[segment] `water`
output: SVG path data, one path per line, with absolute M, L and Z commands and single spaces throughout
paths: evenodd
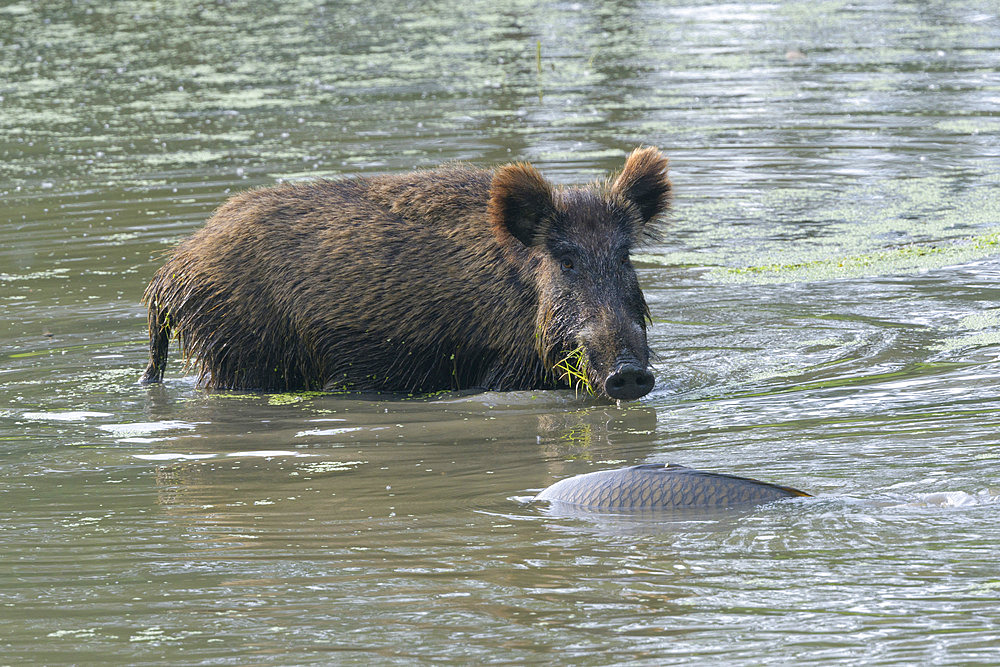
M 0 532 L 0 664 L 234 664 L 552 663 L 994 663 L 1000 660 L 997 551 L 1000 283 L 1000 20 L 995 2 L 788 3 L 389 3 L 5 3 L 0 9 L 0 425 L 2 528 Z M 529 159 L 557 182 L 582 182 L 610 171 L 639 143 L 660 146 L 671 156 L 677 200 L 662 240 L 636 262 L 652 311 L 657 388 L 637 404 L 604 405 L 564 392 L 452 395 L 430 399 L 372 400 L 330 395 L 245 395 L 199 391 L 173 355 L 164 386 L 136 387 L 146 356 L 141 291 L 171 245 L 197 227 L 232 192 L 285 179 L 404 171 L 458 159 L 487 164 Z M 520 501 L 572 473 L 649 461 L 672 462 L 795 486 L 817 494 L 748 511 L 659 517 L 565 516 Z

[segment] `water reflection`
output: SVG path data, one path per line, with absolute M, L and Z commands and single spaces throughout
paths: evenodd
M 144 448 L 131 454 L 133 459 L 157 463 L 157 480 L 166 504 L 178 509 L 223 506 L 235 502 L 248 507 L 272 503 L 272 495 L 284 485 L 289 489 L 309 488 L 309 494 L 296 494 L 296 504 L 308 517 L 336 511 L 340 503 L 363 508 L 374 516 L 391 516 L 404 507 L 409 515 L 456 511 L 456 502 L 472 508 L 507 497 L 513 492 L 542 487 L 568 474 L 580 463 L 603 464 L 642 460 L 653 452 L 651 437 L 656 425 L 656 410 L 647 406 L 575 408 L 558 414 L 551 412 L 551 397 L 559 404 L 573 399 L 572 392 L 542 392 L 518 402 L 517 395 L 488 394 L 436 401 L 392 401 L 373 404 L 360 400 L 315 396 L 304 401 L 297 415 L 290 415 L 287 406 L 261 407 L 269 399 L 250 395 L 208 395 L 202 406 L 189 414 L 190 421 L 164 421 L 99 425 L 120 444 Z M 242 421 L 240 414 L 254 417 L 243 421 L 243 433 L 234 434 L 231 424 Z M 234 402 L 245 410 L 227 409 Z

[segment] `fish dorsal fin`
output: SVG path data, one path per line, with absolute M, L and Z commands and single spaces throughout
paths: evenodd
M 691 469 L 686 466 L 673 463 L 645 463 L 632 466 L 630 469 L 637 470 L 668 470 Z

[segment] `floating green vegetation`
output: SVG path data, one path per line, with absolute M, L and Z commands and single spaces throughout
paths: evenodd
M 981 332 L 969 335 L 954 338 L 950 338 L 936 344 L 928 346 L 928 349 L 937 351 L 950 352 L 975 348 L 1000 346 L 1000 332 Z
M 672 223 L 684 244 L 660 253 L 639 256 L 639 261 L 707 269 L 702 277 L 721 282 L 780 283 L 909 273 L 968 262 L 1000 253 L 1000 200 L 991 184 L 999 180 L 982 164 L 982 174 L 973 186 L 958 176 L 939 171 L 924 177 L 891 179 L 862 179 L 856 184 L 844 183 L 837 186 L 807 187 L 789 177 L 787 184 L 726 198 L 679 199 L 676 208 L 682 218 Z M 848 159 L 847 154 L 830 159 Z
M 783 263 L 778 262 L 745 267 L 721 267 L 712 269 L 709 273 L 710 277 L 721 282 L 754 282 L 765 283 L 810 281 L 905 273 L 940 268 L 950 265 L 964 263 L 1000 252 L 1000 230 L 992 233 L 932 244 L 912 244 L 861 254 L 837 258 L 827 258 L 801 262 Z
M 958 323 L 960 328 L 976 330 L 996 327 L 1000 327 L 1000 308 L 996 309 L 990 309 L 965 316 Z
M 256 398 L 257 394 L 247 393 L 231 392 L 223 390 L 210 390 L 210 393 L 213 398 L 240 400 L 250 400 Z
M 1000 309 L 989 309 L 983 311 L 964 316 L 953 329 L 958 334 L 931 345 L 927 349 L 946 352 L 952 352 L 983 347 L 994 347 L 1000 345 Z
M 445 390 L 440 390 L 426 393 L 416 394 L 409 394 L 399 400 L 407 401 L 430 401 L 451 395 L 453 394 L 455 390 L 447 389 Z
M 329 395 L 328 392 L 314 391 L 303 391 L 299 392 L 291 392 L 276 394 L 271 394 L 267 396 L 269 405 L 287 405 L 310 400 L 317 397 Z
M 298 391 L 263 395 L 267 400 L 268 405 L 288 405 L 303 402 L 318 397 L 331 395 L 331 392 L 317 391 Z M 219 391 L 213 392 L 213 396 L 225 399 L 248 400 L 254 400 L 261 396 L 261 394 Z
M 585 390 L 588 395 L 595 396 L 595 391 L 588 376 L 587 370 L 588 364 L 585 349 L 582 345 L 567 353 L 553 365 L 554 370 L 560 372 L 559 379 L 567 381 L 579 395 L 580 388 Z

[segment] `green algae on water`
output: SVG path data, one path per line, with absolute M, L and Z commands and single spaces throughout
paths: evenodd
M 244 393 L 242 392 L 219 391 L 212 392 L 212 396 L 224 399 L 247 400 L 255 400 L 259 398 L 266 398 L 268 405 L 276 406 L 289 405 L 311 400 L 318 397 L 333 395 L 332 392 L 316 391 L 307 391 L 289 392 L 270 394 L 260 394 L 249 392 Z
M 955 351 L 975 348 L 1000 346 L 1000 309 L 989 309 L 967 315 L 959 320 L 956 326 L 950 329 L 955 335 L 928 346 L 927 349 L 944 352 L 955 352 Z
M 301 392 L 290 392 L 275 394 L 271 394 L 267 395 L 268 405 L 288 405 L 310 400 L 317 397 L 329 395 L 328 392 L 310 391 L 305 391 Z
M 760 282 L 765 283 L 811 281 L 907 273 L 935 269 L 966 262 L 1000 253 L 1000 230 L 988 234 L 940 243 L 930 244 L 916 243 L 862 254 L 786 264 L 776 263 L 755 266 L 711 269 L 710 276 L 720 282 Z
M 707 267 L 706 277 L 714 282 L 766 284 L 819 281 L 912 273 L 961 264 L 1000 254 L 1000 229 L 985 234 L 930 243 L 915 243 L 858 254 L 801 261 L 776 261 L 741 267 Z M 636 260 L 649 263 L 668 264 L 671 258 L 648 254 L 635 255 Z

